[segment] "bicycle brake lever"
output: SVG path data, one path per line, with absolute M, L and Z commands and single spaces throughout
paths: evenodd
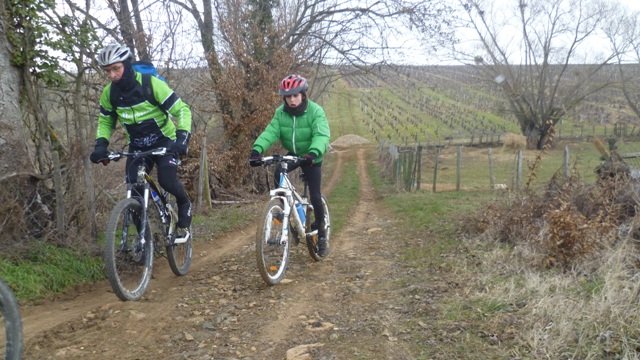
M 161 156 L 166 154 L 168 150 L 167 148 L 163 147 L 164 148 L 159 148 L 155 151 L 152 152 L 152 155 L 159 155 Z
M 108 164 L 109 161 L 117 161 L 121 159 L 122 158 L 121 154 L 120 154 L 116 152 L 110 152 L 107 159 L 105 159 L 102 161 L 104 165 Z

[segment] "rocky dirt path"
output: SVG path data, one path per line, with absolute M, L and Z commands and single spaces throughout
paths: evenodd
M 325 182 L 325 189 L 336 186 L 345 163 L 345 152 L 356 152 L 360 191 L 359 203 L 342 231 L 332 234 L 332 253 L 327 260 L 317 263 L 312 261 L 303 245 L 293 248 L 291 265 L 284 283 L 271 287 L 263 283 L 256 269 L 253 227 L 214 239 L 196 242 L 193 267 L 189 275 L 179 278 L 173 276 L 164 258 L 156 262 L 155 274 L 146 296 L 139 302 L 121 302 L 111 292 L 107 282 L 98 284 L 90 291 L 75 296 L 23 309 L 26 344 L 26 359 L 342 359 L 411 359 L 415 349 L 415 334 L 410 336 L 407 325 L 411 318 L 402 290 L 405 285 L 396 280 L 395 275 L 401 272 L 394 223 L 376 200 L 366 169 L 366 158 L 374 153 L 371 149 L 359 148 L 337 154 L 337 168 L 332 178 Z

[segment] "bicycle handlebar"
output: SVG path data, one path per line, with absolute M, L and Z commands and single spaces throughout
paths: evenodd
M 300 162 L 304 160 L 304 157 L 300 157 L 291 155 L 271 155 L 273 156 L 268 156 L 262 157 L 258 163 L 260 165 L 266 166 L 270 165 L 274 163 L 285 162 L 295 164 Z
M 108 160 L 113 161 L 117 161 L 124 157 L 132 157 L 136 158 L 141 157 L 152 155 L 157 156 L 162 156 L 167 154 L 168 149 L 164 147 L 153 149 L 145 151 L 136 151 L 132 152 L 118 151 L 113 151 L 109 152 L 108 156 Z

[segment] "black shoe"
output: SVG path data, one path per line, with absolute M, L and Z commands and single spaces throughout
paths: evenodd
M 329 245 L 326 236 L 322 236 L 318 238 L 317 249 L 318 247 L 318 254 L 320 257 L 324 257 L 328 255 L 329 250 L 328 247 Z

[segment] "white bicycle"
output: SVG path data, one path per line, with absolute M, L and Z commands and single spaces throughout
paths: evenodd
M 309 254 L 313 260 L 320 261 L 324 258 L 318 254 L 318 231 L 315 225 L 319 223 L 325 226 L 327 243 L 330 243 L 331 227 L 330 215 L 326 198 L 322 195 L 322 204 L 324 208 L 324 221 L 316 222 L 312 204 L 308 200 L 308 187 L 306 181 L 303 177 L 304 189 L 302 195 L 297 192 L 288 175 L 289 165 L 298 165 L 304 158 L 287 155 L 275 155 L 262 158 L 260 164 L 264 166 L 275 164 L 280 164 L 280 170 L 277 176 L 280 180 L 278 188 L 271 190 L 269 199 L 264 214 L 257 226 L 256 240 L 257 260 L 258 269 L 264 281 L 269 285 L 275 285 L 283 279 L 288 266 L 291 242 L 297 245 L 302 241 L 306 242 Z

